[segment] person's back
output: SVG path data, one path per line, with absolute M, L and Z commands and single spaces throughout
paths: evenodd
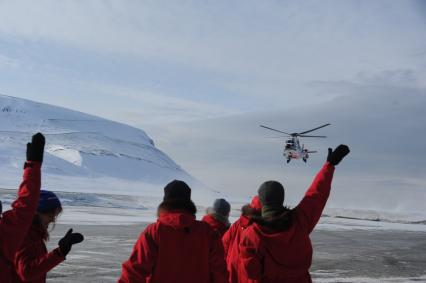
M 249 278 L 261 278 L 260 282 L 311 282 L 310 276 L 308 271 L 311 265 L 312 259 L 312 247 L 308 231 L 303 224 L 298 222 L 297 211 L 285 210 L 282 214 L 278 215 L 266 223 L 255 223 L 246 229 L 243 233 L 242 245 L 244 246 L 243 253 L 256 252 L 259 256 L 256 260 L 242 263 L 247 267 Z M 260 270 L 260 262 L 263 266 Z
M 212 229 L 218 233 L 221 238 L 229 228 L 229 225 L 226 224 L 214 217 L 216 216 L 209 214 L 209 215 L 205 215 L 202 219 L 202 223 L 203 222 L 209 225 L 211 229 Z
M 177 282 L 196 283 L 227 282 L 226 267 L 223 248 L 219 235 L 210 228 L 208 224 L 195 219 L 196 208 L 190 199 L 190 189 L 182 181 L 174 181 L 165 187 L 165 195 L 163 203 L 159 207 L 159 217 L 157 222 L 149 225 L 140 236 L 129 259 L 123 263 L 122 274 L 118 282 L 141 282 L 170 283 Z M 183 193 L 178 191 L 182 189 Z
M 238 274 L 239 250 L 239 245 L 241 236 L 243 231 L 249 227 L 252 223 L 252 218 L 260 215 L 261 208 L 261 204 L 258 195 L 252 198 L 251 203 L 246 205 L 242 207 L 242 213 L 239 219 L 231 225 L 222 238 L 222 241 L 224 246 L 228 272 L 229 274 L 229 282 L 231 283 L 244 282 L 238 279 Z
M 283 207 L 284 197 L 284 189 L 280 183 L 275 181 L 269 181 L 262 184 L 258 191 L 262 206 L 262 217 L 254 219 L 256 223 L 249 227 L 243 232 L 240 247 L 241 256 L 239 265 L 240 271 L 239 276 L 245 280 L 239 282 L 286 283 L 284 282 L 299 283 L 312 282 L 309 271 L 312 261 L 312 246 L 309 236 L 319 220 L 328 198 L 330 191 L 334 168 L 350 150 L 345 146 L 339 146 L 333 153 L 330 148 L 326 163 L 317 175 L 299 205 L 293 211 Z

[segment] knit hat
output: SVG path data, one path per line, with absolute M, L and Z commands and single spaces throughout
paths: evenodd
M 179 180 L 174 180 L 166 185 L 164 189 L 164 196 L 163 201 L 172 200 L 190 200 L 191 198 L 191 190 L 189 186 L 184 182 Z
M 259 196 L 254 196 L 252 199 L 251 204 L 250 202 L 250 207 L 255 210 L 257 211 L 261 211 L 262 207 L 262 205 L 260 201 Z
M 214 202 L 212 209 L 213 213 L 219 214 L 223 216 L 228 216 L 230 212 L 231 207 L 229 203 L 224 199 L 216 199 Z
M 45 190 L 41 190 L 40 193 L 39 204 L 37 210 L 37 212 L 43 213 L 47 212 L 51 212 L 57 208 L 61 208 L 61 203 L 57 196 L 52 192 L 50 191 Z
M 279 182 L 275 181 L 265 181 L 259 188 L 258 193 L 260 201 L 262 205 L 262 208 L 267 207 L 272 207 L 276 208 L 284 206 L 283 205 L 285 195 L 284 188 Z

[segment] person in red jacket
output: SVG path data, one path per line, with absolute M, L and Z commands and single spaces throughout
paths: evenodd
M 57 248 L 48 253 L 45 243 L 49 238 L 48 226 L 55 223 L 58 216 L 62 211 L 62 207 L 60 202 L 56 195 L 50 191 L 41 190 L 39 203 L 36 214 L 33 219 L 33 223 L 28 233 L 26 238 L 15 256 L 14 262 L 15 272 L 11 282 L 18 283 L 24 282 L 39 283 L 46 283 L 46 273 L 62 262 L 71 249 L 72 245 L 83 241 L 83 236 L 79 233 L 73 233 L 71 228 L 64 237 L 60 240 Z
M 239 244 L 242 232 L 253 223 L 252 218 L 261 215 L 261 204 L 258 196 L 254 196 L 250 204 L 245 205 L 241 208 L 242 213 L 240 217 L 236 222 L 232 224 L 228 231 L 226 232 L 222 238 L 223 246 L 224 244 L 225 255 L 229 277 L 229 282 L 232 283 L 244 282 L 238 280 L 238 273 L 239 251 Z
M 219 233 L 221 238 L 229 228 L 230 225 L 229 220 L 229 216 L 231 207 L 229 203 L 224 199 L 216 199 L 212 207 L 207 210 L 208 214 L 203 217 L 202 221 L 208 223 L 212 229 Z
M 13 262 L 15 254 L 26 236 L 30 227 L 38 204 L 41 182 L 41 167 L 43 158 L 45 139 L 41 132 L 32 136 L 32 142 L 27 144 L 26 157 L 26 161 L 24 165 L 24 169 L 23 180 L 19 188 L 18 197 L 11 205 L 11 209 L 1 214 L 0 219 L 0 282 L 5 283 L 11 282 L 13 271 Z
M 241 278 L 245 278 L 245 282 L 278 283 L 283 283 L 287 282 L 298 283 L 312 282 L 309 272 L 312 260 L 313 250 L 309 236 L 319 220 L 329 195 L 335 166 L 349 153 L 349 148 L 344 145 L 340 145 L 333 151 L 329 149 L 327 161 L 315 178 L 299 205 L 292 210 L 287 209 L 283 206 L 284 198 L 284 187 L 277 181 L 267 181 L 260 186 L 258 194 L 262 204 L 262 213 L 260 218 L 254 219 L 255 223 L 246 229 L 243 233 L 240 245 L 240 261 L 239 265 Z
M 129 259 L 123 263 L 121 278 L 117 281 L 121 283 L 198 283 L 227 283 L 227 274 L 223 248 L 218 234 L 210 228 L 209 224 L 195 220 L 196 208 L 190 197 L 192 191 L 185 182 L 174 180 L 165 186 L 163 202 L 158 206 L 158 218 L 157 222 L 149 225 L 141 234 L 134 247 Z

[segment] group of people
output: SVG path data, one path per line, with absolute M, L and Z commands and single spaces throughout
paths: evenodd
M 229 221 L 231 206 L 225 199 L 217 199 L 201 221 L 196 220 L 197 209 L 191 198 L 191 189 L 184 181 L 174 180 L 165 186 L 163 200 L 157 208 L 157 221 L 147 226 L 136 242 L 130 256 L 122 265 L 122 270 L 118 283 L 137 282 L 166 283 L 223 283 L 312 282 L 309 272 L 313 251 L 309 236 L 319 220 L 328 198 L 335 167 L 349 152 L 347 145 L 340 145 L 335 150 L 329 149 L 326 163 L 318 173 L 302 200 L 295 208 L 290 209 L 284 206 L 285 191 L 283 186 L 277 181 L 266 181 L 259 187 L 257 195 L 252 198 L 251 203 L 242 207 L 239 219 L 231 225 Z M 38 132 L 27 145 L 27 159 L 24 165 L 24 176 L 18 192 L 18 198 L 13 202 L 11 210 L 2 213 L 0 220 L 0 283 L 29 282 L 39 283 L 46 282 L 46 273 L 65 260 L 73 245 L 83 241 L 83 235 L 70 229 L 58 243 L 58 247 L 48 253 L 45 242 L 50 238 L 48 228 L 62 211 L 61 203 L 57 196 L 51 191 L 40 190 L 41 169 L 45 142 L 45 137 Z

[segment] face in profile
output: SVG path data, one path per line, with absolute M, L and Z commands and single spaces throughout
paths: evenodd
M 42 226 L 47 229 L 47 228 L 49 225 L 50 224 L 56 222 L 56 220 L 59 215 L 62 211 L 62 208 L 56 208 L 56 209 L 50 212 L 43 213 L 39 213 L 40 223 L 41 221 Z

